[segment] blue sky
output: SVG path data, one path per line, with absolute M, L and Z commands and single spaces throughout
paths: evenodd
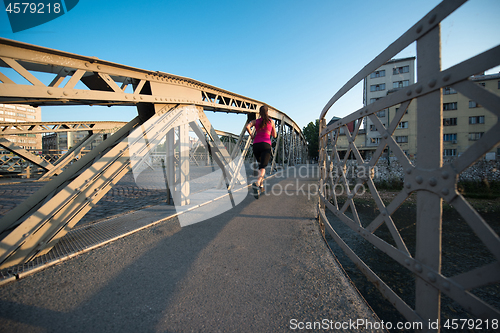
M 441 1 L 435 0 L 382 0 L 378 1 L 356 0 L 317 0 L 213 1 L 167 0 L 155 1 L 81 0 L 74 9 L 55 20 L 25 31 L 12 33 L 6 13 L 0 13 L 0 36 L 6 38 L 101 59 L 139 68 L 170 73 L 191 78 L 262 101 L 288 114 L 301 128 L 318 118 L 323 107 L 339 88 L 368 63 Z M 471 0 L 442 23 L 443 68 L 447 68 L 478 53 L 500 44 L 500 0 Z M 111 120 L 128 121 L 136 115 L 135 107 L 42 107 L 43 121 L 68 120 Z M 347 115 L 362 106 L 361 87 L 356 87 L 328 113 L 327 117 Z M 236 133 L 240 132 L 247 118 L 241 115 L 215 114 L 209 111 L 208 116 L 216 128 Z M 416 55 L 413 45 L 397 56 L 404 57 Z

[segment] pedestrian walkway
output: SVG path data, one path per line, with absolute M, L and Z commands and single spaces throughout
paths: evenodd
M 266 192 L 258 201 L 250 194 L 236 207 L 210 219 L 183 227 L 177 218 L 169 219 L 59 264 L 0 287 L 0 326 L 3 332 L 271 332 L 301 331 L 317 321 L 322 328 L 308 331 L 333 330 L 343 324 L 343 331 L 373 331 L 359 326 L 355 329 L 349 322 L 376 321 L 375 316 L 348 281 L 321 237 L 316 221 L 317 179 L 312 167 L 304 167 L 303 172 L 286 172 L 268 180 Z M 130 214 L 119 217 L 125 220 L 133 218 Z M 156 214 L 161 215 L 161 206 L 156 206 Z

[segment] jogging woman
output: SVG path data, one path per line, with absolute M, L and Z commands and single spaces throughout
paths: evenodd
M 253 152 L 256 159 L 259 164 L 259 175 L 257 181 L 252 184 L 254 192 L 254 196 L 258 199 L 261 191 L 263 190 L 263 182 L 265 174 L 265 169 L 269 162 L 271 155 L 271 136 L 275 138 L 277 137 L 274 121 L 268 117 L 268 108 L 266 105 L 262 105 L 259 110 L 260 118 L 249 122 L 246 126 L 246 129 L 253 140 Z M 252 135 L 251 128 L 255 126 L 255 134 Z

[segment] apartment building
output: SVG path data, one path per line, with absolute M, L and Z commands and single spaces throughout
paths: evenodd
M 398 59 L 392 59 L 365 78 L 363 84 L 363 105 L 368 105 L 396 90 L 410 85 L 415 83 L 415 57 Z M 370 119 L 365 117 L 366 141 L 365 146 L 368 148 L 372 147 L 376 148 L 381 140 L 381 136 Z M 387 126 L 389 121 L 394 115 L 391 109 L 386 109 L 381 111 L 377 114 L 384 125 Z M 407 143 L 407 149 L 410 154 L 410 147 L 414 142 L 409 141 L 400 143 Z M 407 136 L 401 133 L 401 137 Z M 400 140 L 405 140 L 405 138 L 400 138 Z
M 47 134 L 43 136 L 43 154 L 59 154 L 64 153 L 70 149 L 76 146 L 83 140 L 87 137 L 89 131 L 80 131 L 74 132 L 68 131 L 70 132 L 62 132 Z M 91 143 L 84 147 L 84 150 L 88 151 L 92 149 L 104 141 L 107 134 L 100 134 Z
M 452 157 L 459 156 L 477 141 L 498 122 L 498 117 L 488 111 L 475 101 L 459 93 L 450 87 L 443 88 L 443 157 Z M 499 74 L 481 75 L 476 75 L 471 78 L 472 81 L 494 93 L 500 96 L 500 72 Z M 500 145 L 498 145 L 489 151 L 487 158 L 492 159 L 500 154 Z
M 38 122 L 42 121 L 41 108 L 39 107 L 34 108 L 26 105 L 4 104 L 0 104 L 0 122 L 9 122 L 13 123 L 28 122 Z M 42 150 L 42 134 L 21 134 L 19 135 L 13 135 L 1 136 L 4 138 L 12 142 L 17 146 L 27 150 L 40 151 Z
M 459 93 L 450 87 L 442 88 L 443 131 L 443 159 L 458 157 L 476 142 L 497 123 L 498 117 L 485 109 L 478 103 Z M 413 100 L 410 104 L 394 133 L 393 137 L 410 159 L 416 158 L 418 152 L 417 141 L 417 101 Z M 369 158 L 378 146 L 382 139 L 380 134 L 372 122 L 368 118 L 356 139 L 355 144 L 365 158 Z M 481 75 L 472 76 L 470 80 L 500 96 L 500 72 L 499 74 Z M 399 109 L 400 105 L 395 106 L 379 111 L 377 115 L 384 127 L 391 123 Z M 339 151 L 345 151 L 348 147 L 348 141 L 342 131 L 337 144 Z M 486 154 L 486 159 L 494 159 L 500 157 L 500 145 L 497 145 Z M 388 74 L 380 73 L 383 69 L 387 72 L 387 67 L 382 69 L 385 65 L 375 72 L 375 77 Z M 395 87 L 385 91 L 386 95 L 397 91 L 401 87 Z M 380 98 L 373 94 L 365 94 L 364 98 Z M 390 149 L 386 149 L 385 154 L 393 155 Z M 392 64 L 397 64 L 398 72 L 400 67 L 400 62 L 396 61 Z M 365 85 L 369 87 L 370 81 L 367 77 Z M 340 119 L 334 117 L 331 121 L 332 123 Z

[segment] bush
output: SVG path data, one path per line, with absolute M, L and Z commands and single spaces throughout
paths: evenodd
M 404 182 L 401 179 L 397 178 L 392 178 L 388 180 L 384 180 L 374 181 L 375 185 L 378 190 L 384 190 L 399 191 L 403 189 Z
M 500 198 L 500 181 L 489 181 L 486 179 L 479 181 L 462 181 L 458 182 L 457 187 L 458 191 L 465 197 L 481 199 L 495 199 Z

